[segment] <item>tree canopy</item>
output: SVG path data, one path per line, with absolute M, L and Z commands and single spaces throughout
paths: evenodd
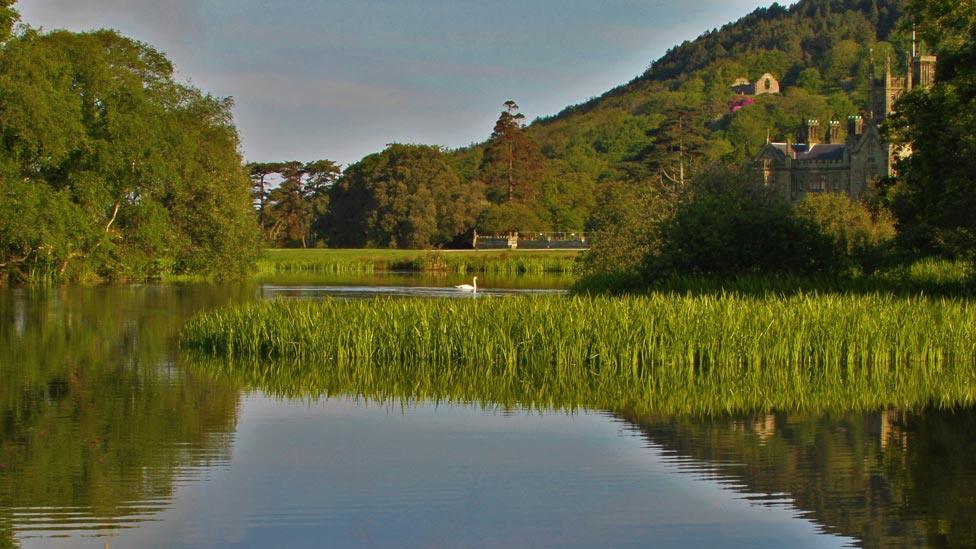
M 24 281 L 131 278 L 142 279 L 177 273 L 235 276 L 244 273 L 256 253 L 257 235 L 229 99 L 217 98 L 174 80 L 174 68 L 165 56 L 153 48 L 110 31 L 79 33 L 59 31 L 44 34 L 28 29 L 6 41 L 0 51 L 0 271 Z M 9 4 L 0 8 L 0 17 L 9 17 Z
M 890 137 L 895 141 L 911 147 L 912 154 L 903 158 L 899 165 L 900 176 L 890 192 L 893 207 L 901 223 L 903 243 L 916 251 L 943 253 L 966 257 L 976 257 L 976 188 L 973 183 L 976 172 L 976 141 L 973 136 L 976 125 L 976 6 L 971 2 L 951 2 L 944 0 L 913 0 L 908 4 L 917 27 L 927 43 L 933 46 L 938 56 L 935 85 L 930 89 L 918 89 L 902 97 L 896 105 L 896 114 L 888 126 Z
M 462 183 L 447 161 L 443 152 L 435 146 L 393 144 L 380 153 L 371 155 L 350 166 L 329 192 L 329 208 L 321 223 L 330 245 L 348 247 L 428 248 L 446 245 L 458 235 L 473 227 L 475 216 L 483 207 L 481 191 L 474 185 Z

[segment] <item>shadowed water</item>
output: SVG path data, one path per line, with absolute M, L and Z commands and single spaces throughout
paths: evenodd
M 626 410 L 539 412 L 494 404 L 377 401 L 355 394 L 286 400 L 259 386 L 189 365 L 175 343 L 180 326 L 195 312 L 226 304 L 276 297 L 389 293 L 379 288 L 430 288 L 441 292 L 454 279 L 414 284 L 373 278 L 360 293 L 334 281 L 285 280 L 265 285 L 136 286 L 32 291 L 2 288 L 0 297 L 0 546 L 276 546 L 744 546 L 970 546 L 976 544 L 976 413 L 972 410 L 893 410 L 825 416 L 798 413 L 706 418 L 638 416 Z

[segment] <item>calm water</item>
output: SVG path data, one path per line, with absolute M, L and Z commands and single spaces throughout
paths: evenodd
M 799 414 L 704 418 L 634 416 L 626 410 L 537 413 L 486 406 L 368 401 L 351 393 L 312 401 L 282 400 L 187 364 L 176 346 L 176 334 L 190 314 L 224 304 L 276 297 L 351 297 L 381 293 L 439 295 L 461 280 L 423 277 L 331 279 L 300 277 L 242 286 L 139 286 L 29 291 L 0 288 L 0 546 L 122 547 L 225 546 L 295 547 L 342 546 L 772 546 L 976 546 L 976 410 L 885 411 L 827 416 Z M 498 295 L 540 286 L 540 281 L 489 279 L 483 284 Z

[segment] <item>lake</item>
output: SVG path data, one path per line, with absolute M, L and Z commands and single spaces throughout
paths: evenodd
M 194 313 L 223 305 L 266 299 L 361 299 L 379 295 L 461 297 L 449 288 L 468 279 L 406 275 L 333 277 L 297 275 L 238 285 L 143 285 L 35 290 L 0 288 L 0 546 L 47 547 L 394 546 L 403 547 L 668 546 L 781 547 L 892 546 L 973 546 L 976 537 L 976 410 L 883 410 L 825 415 L 793 412 L 717 417 L 648 417 L 625 410 L 528 410 L 488 403 L 375 400 L 353 393 L 292 400 L 266 393 L 198 365 L 181 353 L 176 342 L 180 328 Z M 480 299 L 562 291 L 571 281 L 563 278 L 483 278 Z

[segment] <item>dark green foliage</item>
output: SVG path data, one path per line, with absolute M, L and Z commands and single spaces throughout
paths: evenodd
M 21 207 L 37 208 L 32 216 L 7 221 L 0 246 L 2 270 L 18 281 L 54 281 L 87 278 L 144 278 L 186 273 L 236 277 L 246 270 L 256 254 L 256 234 L 238 149 L 239 140 L 230 115 L 231 101 L 214 98 L 173 80 L 173 65 L 158 51 L 109 31 L 77 34 L 60 31 L 44 35 L 28 30 L 4 44 L 0 64 L 0 210 L 11 213 Z
M 613 183 L 607 185 L 599 199 L 593 215 L 587 225 L 591 248 L 580 258 L 581 271 L 587 275 L 635 272 L 649 254 L 658 248 L 657 225 L 670 211 L 672 198 L 657 188 L 645 184 Z
M 489 203 L 480 214 L 477 219 L 477 226 L 482 234 L 499 235 L 514 233 L 541 226 L 541 221 L 536 210 L 537 204 L 530 203 L 514 202 Z
M 891 192 L 893 209 L 899 220 L 904 245 L 925 253 L 942 253 L 972 258 L 976 256 L 976 189 L 973 182 L 976 171 L 976 141 L 973 137 L 976 126 L 976 7 L 970 2 L 951 2 L 943 0 L 913 0 L 910 5 L 926 43 L 934 45 L 939 58 L 934 87 L 929 90 L 917 90 L 904 96 L 897 104 L 898 112 L 887 127 L 891 138 L 901 144 L 911 143 L 913 154 L 899 163 L 901 177 Z
M 429 146 L 393 144 L 381 153 L 373 154 L 350 166 L 330 191 L 330 205 L 322 223 L 331 246 L 351 247 L 429 248 L 443 246 L 473 226 L 476 213 L 484 207 L 479 190 L 475 185 L 462 183 L 448 163 L 441 149 Z
M 71 260 L 80 254 L 99 237 L 87 221 L 85 214 L 72 200 L 68 191 L 57 191 L 47 185 L 16 181 L 5 182 L 0 190 L 0 236 L 0 268 L 22 269 L 22 276 L 41 281 L 50 281 L 64 274 L 71 265 Z
M 306 163 L 294 161 L 271 163 L 252 163 L 247 166 L 251 177 L 253 199 L 257 210 L 259 223 L 264 232 L 265 240 L 277 247 L 307 247 L 315 244 L 317 232 L 313 230 L 313 222 L 326 213 L 329 190 L 341 173 L 339 165 L 332 161 L 323 159 Z M 271 188 L 277 178 L 277 187 Z
M 673 215 L 658 225 L 659 251 L 648 256 L 644 268 L 645 277 L 650 280 L 677 273 L 737 274 L 782 272 L 805 273 L 839 269 L 839 259 L 833 252 L 830 240 L 814 224 L 794 215 L 792 207 L 770 189 L 755 181 L 753 174 L 718 171 L 701 176 L 679 198 Z

